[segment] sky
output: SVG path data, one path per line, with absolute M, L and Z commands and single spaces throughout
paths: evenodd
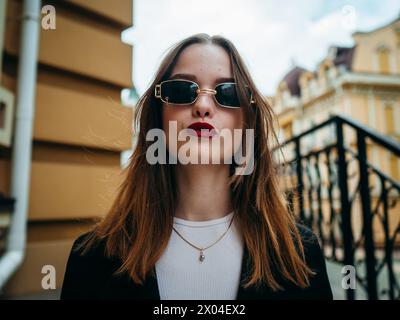
M 127 43 L 133 45 L 133 66 L 132 79 L 135 87 L 140 95 L 146 90 L 165 54 L 172 45 L 186 37 L 196 33 L 207 33 L 211 35 L 223 35 L 234 43 L 245 62 L 259 90 L 266 95 L 273 95 L 279 82 L 290 69 L 295 65 L 314 71 L 317 65 L 326 55 L 330 45 L 353 46 L 352 35 L 355 31 L 369 31 L 388 23 L 400 15 L 400 2 L 396 0 L 360 0 L 356 1 L 328 0 L 200 0 L 133 0 L 133 26 L 122 33 L 122 40 Z

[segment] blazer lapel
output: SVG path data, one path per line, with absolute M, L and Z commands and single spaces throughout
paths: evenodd
M 133 282 L 133 280 L 125 273 L 122 275 L 117 276 L 112 273 L 117 269 L 116 265 L 120 265 L 117 262 L 111 269 L 112 276 L 110 276 L 102 288 L 100 294 L 99 292 L 100 299 L 107 299 L 148 300 L 160 300 L 159 292 L 155 270 L 155 266 L 153 270 L 155 276 L 149 275 L 147 276 L 142 286 Z

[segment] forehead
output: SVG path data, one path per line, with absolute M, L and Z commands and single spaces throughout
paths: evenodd
M 178 74 L 190 74 L 195 76 L 200 81 L 205 82 L 211 82 L 218 78 L 229 78 L 234 77 L 231 68 L 231 64 L 229 56 L 225 49 L 217 45 L 209 44 L 193 44 L 184 49 L 181 53 L 172 71 L 171 76 Z

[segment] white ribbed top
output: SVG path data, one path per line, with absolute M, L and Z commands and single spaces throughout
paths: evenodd
M 188 244 L 173 230 L 167 247 L 160 259 L 156 264 L 157 281 L 161 300 L 180 299 L 205 300 L 214 299 L 235 300 L 238 292 L 243 253 L 243 240 L 238 231 L 236 218 L 229 230 L 219 242 L 204 251 L 205 259 L 200 263 L 199 258 L 199 251 Z M 191 221 L 174 217 L 174 228 L 186 239 L 197 247 L 207 247 L 216 241 L 227 229 L 233 217 L 233 211 L 227 215 L 221 218 L 204 221 Z

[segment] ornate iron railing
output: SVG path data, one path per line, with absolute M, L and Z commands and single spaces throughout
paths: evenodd
M 305 224 L 312 228 L 319 237 L 327 259 L 340 264 L 355 267 L 357 290 L 350 288 L 346 290 L 346 299 L 357 299 L 358 288 L 362 289 L 369 299 L 400 299 L 400 183 L 371 162 L 379 162 L 388 152 L 398 166 L 400 155 L 400 144 L 393 140 L 347 117 L 336 115 L 274 148 L 274 156 L 284 156 L 283 161 L 278 159 L 282 185 L 286 193 L 290 210 Z

